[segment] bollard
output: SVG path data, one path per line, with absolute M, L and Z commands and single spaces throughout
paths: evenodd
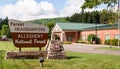
M 44 59 L 43 57 L 39 57 L 40 67 L 43 67 Z

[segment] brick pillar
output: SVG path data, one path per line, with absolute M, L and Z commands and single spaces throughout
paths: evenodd
M 76 42 L 79 38 L 79 31 L 76 31 L 75 36 L 75 37 Z
M 65 32 L 62 32 L 61 35 L 61 42 L 67 41 L 66 40 L 66 36 Z

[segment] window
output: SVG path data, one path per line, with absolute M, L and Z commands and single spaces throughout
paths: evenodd
M 108 34 L 106 35 L 105 36 L 105 40 L 109 40 L 110 39 L 110 35 Z
M 86 40 L 86 36 L 84 35 L 82 35 L 82 40 L 85 41 Z
M 68 41 L 72 41 L 72 36 L 68 36 Z
M 100 35 L 97 35 L 98 38 L 100 38 Z
M 119 39 L 120 38 L 119 34 L 115 34 L 115 39 Z

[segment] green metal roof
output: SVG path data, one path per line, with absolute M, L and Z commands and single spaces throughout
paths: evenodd
M 56 23 L 61 29 L 66 30 L 95 30 L 97 26 L 97 29 L 106 29 L 114 27 L 116 28 L 117 27 L 115 23 L 115 25 L 103 24 L 97 24 L 83 23 Z
M 101 29 L 109 29 L 118 28 L 118 24 L 116 23 L 114 24 L 110 24 L 100 25 L 102 26 L 98 25 L 94 27 L 91 27 L 85 29 L 94 30 L 97 28 L 98 30 Z

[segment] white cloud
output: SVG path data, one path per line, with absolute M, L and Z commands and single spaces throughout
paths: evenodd
M 65 7 L 64 8 L 60 14 L 62 16 L 70 16 L 74 14 L 75 13 L 79 13 L 81 10 L 80 6 L 81 8 L 82 4 L 83 6 L 84 0 L 67 0 L 66 3 Z
M 83 0 L 67 0 L 66 3 L 66 4 L 64 8 L 60 14 L 60 16 L 70 16 L 76 13 L 80 13 L 82 9 L 81 8 L 82 4 L 83 5 L 85 1 Z M 107 7 L 103 4 L 101 5 L 96 8 L 90 9 L 91 8 L 86 8 L 85 11 L 89 11 L 90 12 L 96 10 L 100 11 L 101 10 L 105 9 Z
M 44 18 L 51 18 L 65 16 L 70 16 L 77 12 L 80 12 L 81 10 L 80 6 L 84 3 L 84 0 L 66 0 L 65 6 L 64 6 L 62 10 L 58 12 L 55 8 L 55 6 L 51 3 L 43 1 L 39 3 L 38 3 L 34 0 L 19 0 L 14 4 L 10 4 L 0 7 L 0 16 L 7 16 L 11 19 L 24 20 L 30 20 Z
M 7 16 L 11 19 L 24 20 L 31 20 L 45 18 L 50 18 L 59 17 L 70 16 L 76 13 L 79 13 L 81 10 L 80 6 L 81 8 L 82 4 L 83 6 L 84 0 L 66 0 L 65 5 L 62 10 L 57 11 L 55 8 L 58 8 L 56 7 L 51 3 L 46 1 L 43 1 L 39 2 L 39 3 L 34 0 L 17 0 L 16 3 L 12 4 L 8 4 L 4 6 L 1 6 L 0 9 L 0 16 L 4 17 Z M 86 11 L 91 11 L 94 9 L 86 9 Z M 98 10 L 102 8 L 97 8 Z M 9 0 L 12 1 L 14 0 Z
M 26 20 L 31 20 L 35 19 L 46 18 L 51 17 L 49 18 L 54 17 L 56 17 L 57 16 L 56 11 L 52 3 L 46 2 L 42 2 L 38 3 L 34 1 L 36 0 L 20 0 L 14 4 L 11 4 L 0 7 L 0 15 L 3 16 L 7 16 L 11 19 Z

